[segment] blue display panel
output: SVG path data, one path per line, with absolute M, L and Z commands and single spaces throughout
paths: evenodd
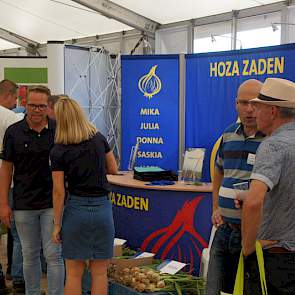
M 132 147 L 139 141 L 140 145 L 137 155 L 136 166 L 159 166 L 165 169 L 177 170 L 178 164 L 179 115 L 179 59 L 178 55 L 166 55 L 164 56 L 122 56 L 122 152 L 121 169 L 126 170 L 128 167 L 129 156 Z
M 185 148 L 202 147 L 206 148 L 206 155 L 204 163 L 204 168 L 203 179 L 206 181 L 210 180 L 210 159 L 213 147 L 225 128 L 230 124 L 236 122 L 237 116 L 235 109 L 235 101 L 238 87 L 243 81 L 254 78 L 263 81 L 268 77 L 279 77 L 295 81 L 295 44 L 287 44 L 289 45 L 242 50 L 203 54 L 186 55 L 186 105 L 185 116 L 186 120 L 185 125 Z M 212 156 L 211 167 L 212 170 L 214 160 Z

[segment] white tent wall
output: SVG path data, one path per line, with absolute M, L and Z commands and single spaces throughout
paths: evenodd
M 0 51 L 0 56 L 10 56 L 8 57 L 15 56 L 28 56 L 28 53 L 25 48 L 21 47 L 17 47 L 19 48 L 14 48 Z
M 282 29 L 283 29 L 285 35 L 282 36 L 285 37 L 287 41 L 286 43 L 295 43 L 295 5 L 291 6 L 290 5 L 282 16 L 282 20 L 280 21 L 293 24 L 294 25 L 282 25 Z
M 143 45 L 142 41 L 137 48 L 136 46 L 138 43 L 142 36 L 142 33 L 137 31 L 138 30 L 132 30 L 132 31 L 116 33 L 114 34 L 102 36 L 97 39 L 93 45 L 100 47 L 102 47 L 106 50 L 111 54 L 130 54 L 134 48 L 136 47 L 135 52 L 134 50 L 134 54 L 143 54 Z M 150 39 L 149 41 L 153 44 L 154 40 Z M 79 44 L 81 44 L 80 41 L 79 39 Z
M 224 24 L 228 24 L 232 38 L 234 38 L 236 30 L 243 30 L 246 28 L 250 28 L 265 27 L 266 23 L 269 25 L 273 22 L 277 22 L 288 23 L 281 26 L 281 44 L 283 44 L 295 42 L 295 25 L 291 25 L 295 23 L 295 5 L 288 6 L 282 3 L 262 6 L 252 9 L 248 9 L 220 14 L 215 16 L 211 16 L 167 25 L 163 25 L 160 29 L 156 31 L 155 38 L 155 54 L 162 54 L 187 53 L 192 53 L 192 40 L 203 34 L 209 28 L 204 27 L 209 26 L 211 31 L 216 35 L 220 35 L 218 32 L 222 29 Z M 191 27 L 193 27 L 193 37 L 191 34 Z M 237 41 L 237 49 L 239 45 Z M 232 44 L 232 50 L 234 47 Z
M 17 48 L 13 48 L 4 50 L 0 50 L 0 56 L 33 56 L 23 47 L 15 47 Z M 35 56 L 47 56 L 47 44 L 41 44 L 37 51 L 37 55 Z
M 111 40 L 100 41 L 96 42 L 96 46 L 102 47 L 106 49 L 109 53 L 116 54 L 120 53 L 125 54 L 130 54 L 131 50 L 134 48 L 140 37 L 135 37 L 127 39 L 125 39 L 121 37 Z M 136 50 L 137 54 L 142 54 L 142 46 L 141 46 Z
M 200 41 L 211 37 L 213 41 L 218 36 L 227 35 L 231 35 L 232 25 L 231 21 L 226 21 L 224 22 L 218 22 L 218 24 L 210 24 L 202 25 L 194 27 L 194 52 L 206 52 L 208 51 L 208 47 L 204 46 Z M 225 39 L 226 38 L 222 39 L 222 40 L 224 44 L 224 50 L 230 50 L 232 47 L 232 39 L 229 38 Z M 216 46 L 215 48 L 216 41 L 215 43 L 211 42 L 210 50 L 212 51 L 216 51 Z
M 167 54 L 188 53 L 192 53 L 192 45 L 191 40 L 192 32 L 192 28 L 191 24 L 184 24 L 186 25 L 178 26 L 157 30 L 155 34 L 155 54 Z
M 217 35 L 230 34 L 231 32 L 231 21 L 228 21 L 224 22 L 220 22 L 212 24 L 209 24 L 197 26 L 194 29 L 194 38 L 197 39 L 205 38 L 206 37 L 211 35 L 209 34 Z
M 142 38 L 143 33 L 136 30 L 128 30 L 130 31 L 125 31 L 114 33 L 102 35 L 93 36 L 89 37 L 74 39 L 65 41 L 66 44 L 79 45 L 97 46 L 98 47 L 103 48 L 111 54 L 130 54 L 133 49 L 134 49 L 138 42 Z M 141 43 L 136 49 L 134 53 L 137 54 L 143 54 L 143 44 Z M 155 41 L 151 38 L 148 40 L 153 43 Z
M 130 54 L 132 50 L 136 47 L 134 52 L 134 54 L 144 54 L 144 48 L 142 41 L 137 48 L 136 46 L 138 42 L 142 37 L 143 33 L 136 30 L 130 30 L 126 31 L 108 34 L 75 39 L 69 40 L 65 40 L 65 44 L 80 45 L 84 45 L 95 46 L 103 48 L 111 54 Z M 26 56 L 28 55 L 27 51 L 23 48 L 19 47 L 0 51 L 0 56 L 7 56 L 5 55 L 14 56 Z M 42 44 L 38 50 L 38 55 L 45 56 L 47 55 L 47 48 L 46 44 Z M 153 36 L 148 35 L 148 41 L 151 45 L 153 49 L 155 42 Z
M 48 41 L 47 46 L 47 50 L 48 72 L 48 84 L 52 94 L 63 94 L 64 92 L 64 87 L 65 83 L 64 80 L 65 74 L 64 76 L 65 67 L 64 62 L 65 64 L 64 49 L 64 43 L 59 41 Z
M 277 23 L 281 22 L 281 12 L 277 12 L 273 13 L 265 14 L 254 16 L 238 19 L 237 24 L 237 30 L 239 31 L 243 31 L 250 30 L 254 28 L 258 29 L 259 28 L 263 28 L 272 24 L 273 23 Z
M 4 69 L 7 68 L 47 68 L 47 59 L 45 58 L 39 58 L 31 57 L 33 58 L 27 57 L 20 57 L 16 58 L 12 57 L 0 57 L 0 81 L 5 78 L 4 75 Z

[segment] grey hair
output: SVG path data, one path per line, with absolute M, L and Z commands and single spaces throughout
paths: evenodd
M 295 108 L 291 108 L 281 107 L 279 109 L 280 116 L 283 118 L 291 118 L 295 119 Z

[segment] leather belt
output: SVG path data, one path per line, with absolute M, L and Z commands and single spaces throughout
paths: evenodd
M 231 229 L 236 230 L 241 230 L 241 224 L 227 223 L 227 224 Z
M 295 253 L 295 251 L 286 249 L 287 248 L 279 247 L 272 247 L 265 250 L 269 253 Z

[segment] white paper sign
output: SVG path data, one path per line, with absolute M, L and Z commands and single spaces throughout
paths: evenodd
M 114 241 L 114 246 L 124 245 L 127 241 L 128 240 L 121 239 L 119 238 L 115 238 Z
M 184 263 L 172 260 L 159 269 L 160 273 L 162 273 L 175 274 L 183 268 L 186 264 Z
M 147 252 L 143 252 L 141 253 L 137 256 L 133 258 L 135 259 L 142 258 L 153 257 L 156 255 L 153 253 Z

